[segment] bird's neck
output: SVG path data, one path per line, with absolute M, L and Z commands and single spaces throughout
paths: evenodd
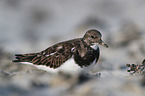
M 98 43 L 95 43 L 89 46 L 95 50 L 99 49 L 98 48 Z
M 85 44 L 85 45 L 89 46 L 95 50 L 99 49 L 98 48 L 98 45 L 100 44 L 96 43 L 90 44 L 92 43 L 87 40 L 83 39 L 82 40 Z
M 91 42 L 90 41 L 83 38 L 82 39 L 83 43 L 88 46 L 90 46 Z

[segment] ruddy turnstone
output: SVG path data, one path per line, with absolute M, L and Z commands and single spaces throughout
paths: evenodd
M 63 42 L 58 43 L 42 51 L 37 53 L 21 54 L 16 54 L 16 60 L 13 60 L 13 62 L 19 62 L 33 65 L 41 69 L 43 69 L 47 71 L 56 72 L 61 71 L 65 71 L 74 73 L 78 71 L 81 71 L 81 69 L 86 69 L 87 72 L 93 68 L 93 67 L 97 62 L 99 58 L 100 52 L 98 45 L 100 44 L 101 45 L 108 48 L 108 45 L 104 43 L 101 39 L 102 35 L 101 34 L 98 30 L 92 29 L 93 30 L 88 30 L 85 34 L 83 38 L 78 38 Z

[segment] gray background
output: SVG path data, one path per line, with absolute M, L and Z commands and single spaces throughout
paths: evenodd
M 140 64 L 145 57 L 145 0 L 0 0 L 0 96 L 65 96 L 130 96 L 144 96 L 145 92 L 142 86 L 142 77 L 137 77 L 131 76 L 126 72 L 127 68 L 124 66 L 128 63 L 133 64 L 131 63 Z M 101 72 L 101 78 L 92 79 L 87 82 L 80 85 L 76 82 L 79 82 L 79 75 L 73 76 L 66 76 L 66 73 L 60 75 L 54 76 L 47 72 L 43 71 L 31 66 L 13 63 L 11 61 L 16 53 L 23 53 L 38 52 L 45 49 L 50 46 L 58 42 L 80 37 L 84 35 L 86 31 L 93 28 L 98 29 L 103 35 L 103 41 L 109 45 L 109 48 L 105 48 L 100 45 L 101 52 L 101 56 L 97 65 L 94 67 L 93 72 Z

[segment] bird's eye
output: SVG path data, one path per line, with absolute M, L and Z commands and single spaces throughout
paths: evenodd
M 92 34 L 91 38 L 95 38 Z

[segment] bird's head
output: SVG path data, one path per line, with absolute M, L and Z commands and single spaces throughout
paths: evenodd
M 93 30 L 88 30 L 85 34 L 83 38 L 83 41 L 87 43 L 87 45 L 91 45 L 89 46 L 94 45 L 98 45 L 99 44 L 107 48 L 108 48 L 108 45 L 103 42 L 101 38 L 102 36 L 100 32 L 98 30 L 92 29 Z

